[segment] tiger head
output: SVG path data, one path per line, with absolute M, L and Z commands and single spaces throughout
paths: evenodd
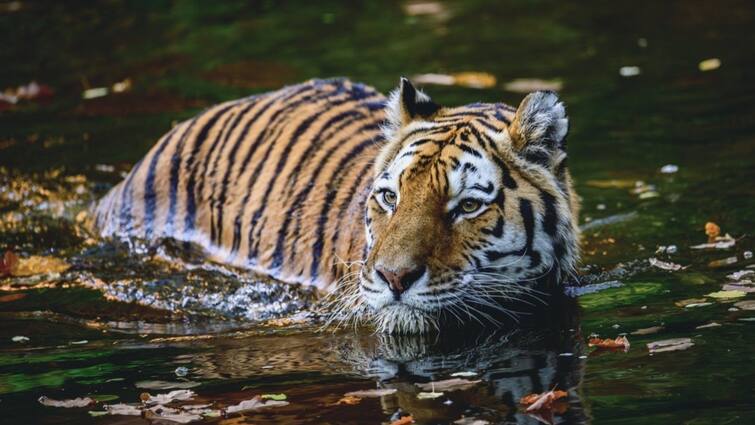
M 366 228 L 367 256 L 358 277 L 360 294 L 379 330 L 392 333 L 422 333 L 442 326 L 447 318 L 460 322 L 499 322 L 504 316 L 517 314 L 510 307 L 512 302 L 542 301 L 545 296 L 544 287 L 557 284 L 574 269 L 578 254 L 576 221 L 578 205 L 566 164 L 566 138 L 568 123 L 564 106 L 553 92 L 536 92 L 528 95 L 516 110 L 504 104 L 474 104 L 453 108 L 440 107 L 405 78 L 388 100 L 384 133 L 386 143 L 375 163 L 373 184 L 366 205 Z

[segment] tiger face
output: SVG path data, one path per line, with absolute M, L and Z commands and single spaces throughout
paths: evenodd
M 545 284 L 557 284 L 572 270 L 577 258 L 576 199 L 566 167 L 565 139 L 568 123 L 563 105 L 552 92 L 539 92 L 528 95 L 517 110 L 502 104 L 474 104 L 456 108 L 441 108 L 403 78 L 400 88 L 393 92 L 388 105 L 388 123 L 385 129 L 386 144 L 375 165 L 372 189 L 366 204 L 366 237 L 368 254 L 359 275 L 360 295 L 369 308 L 379 330 L 394 333 L 420 333 L 443 326 L 444 320 L 497 323 L 505 316 L 515 316 L 510 302 L 543 302 L 546 295 L 542 290 Z

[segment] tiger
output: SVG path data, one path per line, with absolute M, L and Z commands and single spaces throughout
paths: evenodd
M 567 165 L 566 140 L 569 125 L 564 104 L 553 91 L 530 92 L 516 108 L 502 103 L 474 103 L 457 107 L 442 107 L 404 77 L 388 97 L 369 86 L 343 78 L 317 79 L 213 106 L 170 129 L 93 208 L 94 227 L 103 237 L 154 242 L 170 239 L 201 248 L 205 260 L 259 273 L 282 282 L 312 286 L 319 292 L 334 297 L 340 320 L 365 321 L 384 333 L 427 333 L 444 327 L 443 323 L 503 323 L 499 319 L 517 314 L 508 304 L 529 299 L 544 301 L 544 288 L 559 288 L 574 272 L 579 255 L 577 222 L 579 203 Z

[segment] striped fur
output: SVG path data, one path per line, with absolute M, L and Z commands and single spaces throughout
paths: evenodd
M 167 237 L 201 246 L 210 260 L 254 270 L 284 281 L 314 285 L 326 291 L 338 286 L 340 307 L 362 316 L 371 316 L 385 331 L 420 332 L 428 329 L 442 311 L 455 312 L 453 305 L 468 302 L 462 294 L 479 283 L 487 295 L 472 301 L 491 301 L 505 292 L 501 287 L 521 288 L 523 283 L 547 278 L 556 282 L 571 271 L 577 258 L 576 199 L 565 164 L 566 117 L 562 105 L 552 93 L 530 94 L 518 110 L 502 104 L 474 104 L 456 108 L 441 108 L 405 80 L 389 99 L 369 87 L 342 79 L 314 80 L 273 92 L 216 105 L 169 131 L 114 189 L 97 204 L 95 212 L 96 226 L 104 236 L 141 239 L 151 242 Z M 375 265 L 394 269 L 421 265 L 427 272 L 400 297 L 375 275 Z M 460 200 L 472 193 L 483 205 L 475 214 L 457 214 Z M 387 187 L 397 195 L 395 208 L 380 203 Z M 493 274 L 499 277 L 497 287 L 492 287 Z

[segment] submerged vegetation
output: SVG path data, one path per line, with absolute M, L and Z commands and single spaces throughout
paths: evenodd
M 120 0 L 99 3 L 3 1 L 0 10 L 0 190 L 0 411 L 11 423 L 381 423 L 388 424 L 583 423 L 749 423 L 755 420 L 751 363 L 755 302 L 755 213 L 755 85 L 749 76 L 755 63 L 746 46 L 754 41 L 755 8 L 743 1 L 721 5 L 699 1 L 588 3 L 577 5 L 536 1 L 480 2 L 226 2 L 210 4 L 189 1 L 140 3 Z M 518 104 L 525 91 L 556 89 L 570 108 L 569 164 L 583 202 L 582 287 L 569 291 L 580 306 L 565 307 L 548 323 L 524 328 L 411 336 L 387 336 L 352 327 L 321 333 L 317 293 L 203 261 L 192 251 L 167 240 L 157 247 L 127 246 L 97 239 L 86 227 L 88 205 L 117 182 L 171 124 L 191 116 L 208 105 L 311 78 L 344 75 L 386 91 L 404 74 L 431 88 L 436 101 L 449 105 L 480 101 Z

